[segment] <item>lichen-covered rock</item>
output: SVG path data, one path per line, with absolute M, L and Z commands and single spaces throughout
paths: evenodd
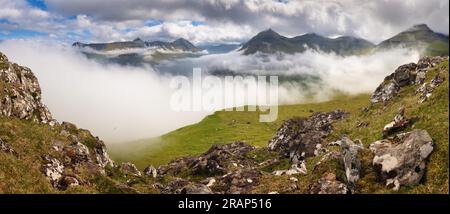
M 118 165 L 119 170 L 125 174 L 128 174 L 134 176 L 141 176 L 141 172 L 139 171 L 135 165 L 129 162 L 124 162 L 126 163 L 122 163 Z
M 319 153 L 318 148 L 319 150 L 323 147 L 317 145 L 325 143 L 323 139 L 331 133 L 332 129 L 332 123 L 345 117 L 348 113 L 338 110 L 326 113 L 315 113 L 308 118 L 293 118 L 286 121 L 284 123 L 269 142 L 268 149 L 272 151 L 279 151 L 283 156 L 291 158 L 292 162 L 296 163 L 308 157 L 312 157 Z
M 383 129 L 383 134 L 386 136 L 398 130 L 400 130 L 404 128 L 410 123 L 410 119 L 406 118 L 404 114 L 405 114 L 405 108 L 403 107 L 401 108 L 400 108 L 396 116 L 395 116 L 393 121 L 385 125 Z
M 203 184 L 188 184 L 188 185 L 184 187 L 181 191 L 181 194 L 213 194 L 213 193 L 209 187 Z
M 41 101 L 41 90 L 37 79 L 29 68 L 23 67 L 8 61 L 7 57 L 0 52 L 0 84 L 3 85 L 0 92 L 0 115 L 35 121 L 52 125 L 56 123 L 48 109 Z
M 358 152 L 364 148 L 361 142 L 356 143 L 347 137 L 343 137 L 341 140 L 331 143 L 341 146 L 342 152 L 342 159 L 344 164 L 345 172 L 347 180 L 347 185 L 348 189 L 352 192 L 354 191 L 356 187 L 356 183 L 359 179 L 360 178 L 360 174 L 361 164 L 358 158 Z
M 246 163 L 247 160 L 244 155 L 249 152 L 256 148 L 243 142 L 234 142 L 234 143 L 222 145 L 213 145 L 208 151 L 197 157 L 187 157 L 181 158 L 171 162 L 167 165 L 160 166 L 158 169 L 158 174 L 165 174 L 170 173 L 176 175 L 185 170 L 188 170 L 194 174 L 199 175 L 199 174 L 206 175 L 220 175 L 225 174 L 229 171 L 234 168 L 238 168 L 244 166 L 252 165 L 255 163 Z
M 424 57 L 419 60 L 417 64 L 413 63 L 406 64 L 399 67 L 395 70 L 395 72 L 385 78 L 382 84 L 379 85 L 373 94 L 371 98 L 371 103 L 385 102 L 389 101 L 398 94 L 399 90 L 403 87 L 414 84 L 418 84 L 419 85 L 424 83 L 428 69 L 435 66 L 448 58 L 444 57 Z M 425 95 L 429 93 L 425 93 Z
M 292 166 L 287 170 L 277 170 L 273 172 L 274 175 L 279 176 L 284 174 L 288 175 L 303 174 L 307 174 L 307 170 L 306 165 L 304 161 L 301 161 L 301 162 L 290 165 Z
M 43 172 L 55 188 L 59 185 L 59 182 L 63 175 L 64 169 L 64 165 L 57 159 L 46 155 L 46 156 L 43 157 L 44 163 L 42 166 L 42 170 Z
M 94 154 L 96 162 L 100 167 L 104 168 L 108 166 L 113 167 L 114 165 L 114 163 L 110 157 L 106 150 L 106 146 L 104 142 L 97 137 L 95 137 L 94 146 L 93 151 L 94 149 Z
M 190 184 L 191 184 L 189 181 L 181 178 L 174 178 L 173 180 L 169 182 L 167 186 L 160 192 L 163 194 L 181 194 L 184 188 L 185 187 Z
M 145 168 L 143 172 L 144 172 L 144 175 L 149 176 L 155 178 L 157 177 L 158 173 L 156 168 L 152 166 L 149 166 Z
M 218 190 L 215 192 L 230 194 L 246 194 L 250 193 L 254 186 L 258 185 L 262 173 L 254 169 L 242 169 L 237 171 L 229 173 L 225 175 L 218 178 L 216 183 L 214 186 L 214 190 Z
M 88 162 L 91 161 L 90 156 L 89 149 L 84 145 L 78 142 L 77 142 L 67 146 L 63 149 L 66 156 L 70 158 L 71 164 L 76 165 L 80 164 L 84 162 Z
M 345 194 L 348 192 L 347 187 L 345 184 L 337 180 L 336 179 L 336 175 L 332 173 L 324 173 L 320 179 L 317 182 L 310 186 L 309 193 L 312 194 Z
M 73 186 L 77 186 L 81 184 L 80 183 L 78 179 L 74 176 L 66 175 L 68 176 L 64 176 L 59 183 L 59 187 L 62 189 L 66 189 Z
M 426 165 L 426 160 L 433 150 L 433 141 L 427 131 L 423 130 L 414 130 L 410 132 L 400 134 L 392 138 L 374 142 L 370 145 L 370 149 L 374 154 L 373 165 L 381 181 L 385 182 L 388 187 L 392 187 L 394 190 L 398 190 L 401 185 L 415 185 L 419 183 L 425 171 Z
M 421 86 L 420 87 L 416 89 L 416 94 L 419 94 L 420 96 L 418 103 L 422 103 L 426 101 L 428 98 L 432 96 L 432 92 L 440 85 L 444 82 L 444 78 L 441 75 L 442 70 L 440 70 L 433 78 L 430 82 L 423 82 Z
M 0 152 L 2 152 L 13 155 L 14 156 L 18 157 L 18 153 L 8 144 L 5 142 L 0 138 Z

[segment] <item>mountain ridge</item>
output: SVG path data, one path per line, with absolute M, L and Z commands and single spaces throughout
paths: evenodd
M 350 36 L 342 36 L 335 38 L 328 38 L 315 33 L 308 33 L 290 38 L 281 35 L 271 29 L 268 29 L 259 33 L 246 42 L 240 50 L 245 55 L 253 54 L 257 52 L 268 53 L 282 52 L 290 54 L 303 52 L 308 48 L 328 52 L 333 52 L 340 55 L 356 55 L 373 51 L 399 47 L 415 48 L 424 47 L 427 52 L 425 55 L 448 55 L 448 36 L 443 34 L 437 33 L 433 31 L 425 24 L 418 24 L 407 29 L 390 38 L 383 41 L 378 44 L 374 44 L 364 39 Z
M 168 50 L 178 50 L 185 51 L 198 52 L 202 50 L 194 45 L 189 41 L 183 38 L 177 39 L 171 42 L 157 41 L 145 41 L 139 38 L 137 38 L 131 41 L 118 42 L 102 43 L 86 43 L 76 42 L 72 44 L 73 47 L 86 48 L 86 47 L 91 48 L 98 51 L 108 51 L 125 49 L 138 48 L 162 48 Z

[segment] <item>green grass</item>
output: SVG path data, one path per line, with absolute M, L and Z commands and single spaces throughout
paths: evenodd
M 295 105 L 285 105 L 279 107 L 278 119 L 272 123 L 259 123 L 259 113 L 246 111 L 242 112 L 219 111 L 205 118 L 199 123 L 184 127 L 164 135 L 159 138 L 149 139 L 126 143 L 108 145 L 108 151 L 113 159 L 117 161 L 129 161 L 134 163 L 141 169 L 151 164 L 156 165 L 164 164 L 175 158 L 190 155 L 197 155 L 202 153 L 209 149 L 213 144 L 222 144 L 231 143 L 235 141 L 244 141 L 258 147 L 265 147 L 269 140 L 280 126 L 284 120 L 288 119 L 294 116 L 306 117 L 312 114 L 312 112 L 327 111 L 332 111 L 336 109 L 342 109 L 346 111 L 355 112 L 368 104 L 370 95 L 366 94 L 350 96 L 341 95 L 332 100 L 327 102 Z

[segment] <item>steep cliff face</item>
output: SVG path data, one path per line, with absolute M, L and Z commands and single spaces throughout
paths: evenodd
M 4 54 L 0 53 L 0 84 L 2 85 L 2 89 L 0 92 L 0 115 L 15 117 L 22 119 L 37 121 L 43 123 L 47 123 L 53 126 L 55 123 L 48 109 L 41 101 L 41 90 L 37 79 L 29 68 L 24 67 L 8 61 L 8 59 Z

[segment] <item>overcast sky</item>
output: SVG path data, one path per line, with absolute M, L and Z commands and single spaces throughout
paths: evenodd
M 21 38 L 33 37 L 58 40 L 68 43 L 76 41 L 89 42 L 103 42 L 129 40 L 139 37 L 148 40 L 168 40 L 183 37 L 197 44 L 214 43 L 242 43 L 260 31 L 271 28 L 283 35 L 292 36 L 313 32 L 326 36 L 348 35 L 360 37 L 376 43 L 388 38 L 416 24 L 423 23 L 428 24 L 431 29 L 449 35 L 449 0 L 328 0 L 140 0 L 0 0 L 0 39 Z

